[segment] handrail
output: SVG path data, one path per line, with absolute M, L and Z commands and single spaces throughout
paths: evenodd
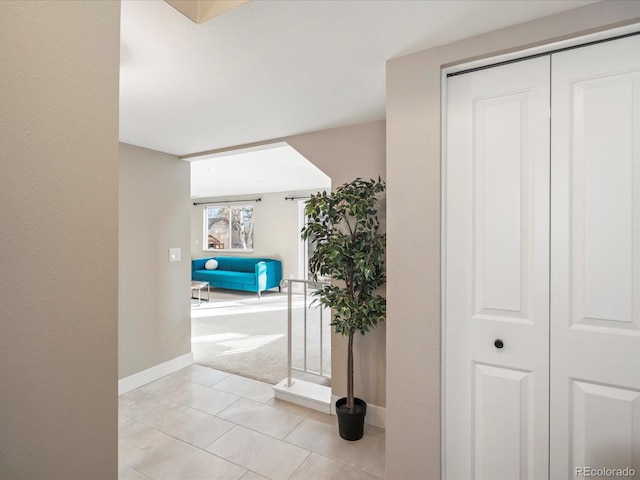
M 287 356 L 287 388 L 293 384 L 292 375 L 293 370 L 315 375 L 326 378 L 331 378 L 330 373 L 326 375 L 323 371 L 323 308 L 319 308 L 320 317 L 319 322 L 319 372 L 312 371 L 307 368 L 307 313 L 309 309 L 309 305 L 307 299 L 309 285 L 318 286 L 328 285 L 330 282 L 324 281 L 293 279 L 284 279 L 282 285 L 287 288 L 288 304 L 288 312 L 287 317 L 288 321 L 287 328 L 288 349 Z M 292 324 L 293 320 L 292 309 L 293 284 L 303 284 L 304 306 L 304 327 L 303 341 L 304 345 L 303 354 L 303 368 L 292 367 Z

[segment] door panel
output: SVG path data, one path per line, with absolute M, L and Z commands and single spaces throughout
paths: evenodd
M 547 57 L 450 78 L 448 84 L 447 128 L 446 238 L 445 359 L 447 365 L 445 382 L 446 410 L 445 470 L 449 479 L 544 478 L 548 475 L 548 424 L 549 198 L 549 61 Z M 497 338 L 503 341 L 503 347 L 499 349 L 493 344 Z
M 528 277 L 528 241 L 526 230 L 529 210 L 528 185 L 528 165 L 529 161 L 527 140 L 530 92 L 515 94 L 497 95 L 486 98 L 475 99 L 472 107 L 475 112 L 474 135 L 476 142 L 473 153 L 475 174 L 474 183 L 474 235 L 475 303 L 476 314 L 501 316 L 505 319 L 511 317 L 526 318 L 528 299 L 527 283 Z
M 551 427 L 550 469 L 552 478 L 572 478 L 579 467 L 631 467 L 639 471 L 640 436 L 637 397 L 640 390 L 640 248 L 640 54 L 640 37 L 623 39 L 552 55 L 552 164 L 550 361 Z
M 632 390 L 573 380 L 572 385 L 572 427 L 570 439 L 573 446 L 573 466 L 594 466 L 594 468 L 623 469 L 627 466 L 632 467 L 638 460 L 638 451 L 632 447 L 640 442 L 640 392 Z
M 477 478 L 510 480 L 520 478 L 526 478 L 530 467 L 529 463 L 532 459 L 532 440 L 531 435 L 534 430 L 532 423 L 534 417 L 531 413 L 533 377 L 530 372 L 496 367 L 488 365 L 475 364 L 475 398 L 474 409 L 475 447 L 474 468 Z
M 621 77 L 579 81 L 574 85 L 575 119 L 582 119 L 584 123 L 575 127 L 574 145 L 584 150 L 575 155 L 573 187 L 576 197 L 584 200 L 574 202 L 574 281 L 577 287 L 574 292 L 575 311 L 573 321 L 577 323 L 586 320 L 605 322 L 632 322 L 632 290 L 633 251 L 631 230 L 632 226 L 633 186 L 633 145 L 631 144 L 633 123 L 633 82 Z

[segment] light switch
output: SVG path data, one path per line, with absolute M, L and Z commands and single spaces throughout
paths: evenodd
M 172 262 L 181 261 L 181 249 L 179 248 L 170 248 L 169 251 L 169 261 Z

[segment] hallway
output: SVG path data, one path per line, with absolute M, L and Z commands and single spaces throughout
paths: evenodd
M 338 436 L 336 417 L 287 403 L 273 398 L 272 385 L 198 365 L 193 365 L 119 397 L 119 480 L 158 479 L 256 480 L 260 479 L 281 480 L 326 479 L 379 480 L 385 477 L 385 430 L 366 425 L 364 438 L 357 442 L 347 442 Z

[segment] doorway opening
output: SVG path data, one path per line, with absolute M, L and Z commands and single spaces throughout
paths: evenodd
M 212 284 L 207 302 L 192 299 L 191 320 L 194 363 L 274 384 L 287 377 L 288 280 L 308 280 L 309 244 L 299 239 L 304 220 L 304 202 L 311 194 L 331 190 L 331 179 L 291 146 L 284 142 L 203 156 L 191 160 L 191 195 L 193 204 L 191 219 L 191 260 L 230 257 L 241 259 L 272 260 L 279 262 L 281 270 L 279 280 L 259 292 Z M 313 298 L 311 288 L 305 297 L 302 289 L 295 288 L 291 297 L 293 356 L 295 363 L 324 362 L 309 369 L 330 372 L 330 315 L 324 315 L 324 334 L 314 324 L 319 322 L 316 305 L 311 305 Z M 298 374 L 309 382 L 314 375 Z M 319 376 L 317 382 L 326 385 L 327 379 Z M 250 214 L 234 218 L 236 211 Z M 319 350 L 323 350 L 321 355 L 309 355 Z M 244 240 L 235 242 L 234 235 Z M 307 318 L 307 328 L 301 323 Z M 206 287 L 202 297 L 207 298 Z

